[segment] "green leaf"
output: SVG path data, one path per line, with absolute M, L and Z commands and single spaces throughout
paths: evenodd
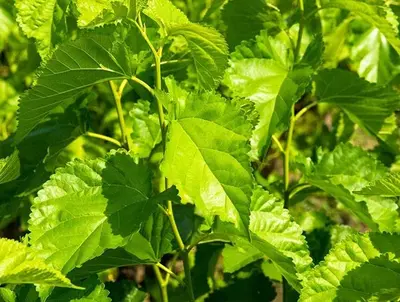
M 225 41 L 222 35 L 215 29 L 190 22 L 183 12 L 178 9 L 168 0 L 150 0 L 147 7 L 143 12 L 155 21 L 156 21 L 163 31 L 165 36 L 183 36 L 186 40 L 188 44 L 188 49 L 192 57 L 193 63 L 196 71 L 199 84 L 203 89 L 213 89 L 219 84 L 228 61 L 228 49 Z
M 1 269 L 0 274 L 0 284 L 14 284 L 31 283 L 43 285 L 48 285 L 62 287 L 68 287 L 78 289 L 79 287 L 74 286 L 68 278 L 67 278 L 60 272 L 47 265 L 41 260 L 37 258 L 32 250 L 31 250 L 25 245 L 19 242 L 12 240 L 0 238 L 0 265 Z
M 152 215 L 142 226 L 140 231 L 129 236 L 127 243 L 121 248 L 107 250 L 100 256 L 86 262 L 83 266 L 72 271 L 70 276 L 78 278 L 85 277 L 114 267 L 118 267 L 142 264 L 153 264 L 161 261 L 162 256 L 172 251 L 172 241 L 174 237 L 169 220 L 164 213 L 160 209 L 155 211 Z
M 12 290 L 2 287 L 4 288 L 0 288 L 0 301 L 5 302 L 16 302 L 16 295 Z
M 236 246 L 245 250 L 250 250 L 249 255 L 257 255 L 256 250 L 263 256 L 271 260 L 277 269 L 295 290 L 300 291 L 301 287 L 299 280 L 303 279 L 303 274 L 310 269 L 312 262 L 305 238 L 302 234 L 303 231 L 296 222 L 294 222 L 287 210 L 283 208 L 283 202 L 278 200 L 267 192 L 260 188 L 256 188 L 253 194 L 252 199 L 250 229 L 252 241 L 250 243 L 245 237 L 241 236 L 229 225 L 220 223 L 215 229 L 213 235 L 218 239 L 222 238 L 232 241 Z
M 183 36 L 187 41 L 189 50 L 192 57 L 195 69 L 197 73 L 199 85 L 205 89 L 212 89 L 217 87 L 227 66 L 228 60 L 228 49 L 225 41 L 222 35 L 215 29 L 210 27 L 206 27 L 198 24 L 189 23 L 184 25 L 174 26 L 171 30 L 171 35 L 178 36 Z
M 312 70 L 308 67 L 295 68 L 291 71 L 274 60 L 260 59 L 246 59 L 232 62 L 231 66 L 227 71 L 225 84 L 233 91 L 235 96 L 246 98 L 255 103 L 255 107 L 259 115 L 259 122 L 253 131 L 253 135 L 251 141 L 252 148 L 251 157 L 257 159 L 264 154 L 265 149 L 269 146 L 272 136 L 276 131 L 284 129 L 288 122 L 291 112 L 292 105 L 299 100 L 304 93 L 311 79 Z
M 59 169 L 43 187 L 34 201 L 31 217 L 29 225 L 31 244 L 46 261 L 65 273 L 89 260 L 101 255 L 107 249 L 113 249 L 125 244 L 131 234 L 138 231 L 142 223 L 147 220 L 157 207 L 157 202 L 161 200 L 176 199 L 176 191 L 168 191 L 155 196 L 151 196 L 152 191 L 149 169 L 142 164 L 135 164 L 132 158 L 125 154 L 117 153 L 108 157 L 107 162 L 100 160 L 82 162 L 77 160 L 71 162 L 64 168 Z M 56 240 L 53 234 L 57 234 Z
M 353 122 L 379 138 L 383 135 L 379 132 L 386 124 L 386 119 L 390 117 L 396 109 L 400 108 L 399 94 L 389 87 L 381 86 L 370 83 L 360 78 L 355 74 L 348 71 L 337 69 L 332 70 L 323 70 L 315 77 L 316 89 L 316 94 L 319 99 L 319 102 L 333 104 L 339 106 L 349 117 Z
M 212 215 L 219 215 L 222 220 L 232 222 L 244 232 L 246 232 L 249 224 L 249 211 L 252 182 L 251 170 L 248 155 L 249 148 L 247 142 L 250 135 L 251 126 L 234 106 L 224 99 L 212 93 L 190 94 L 186 102 L 186 106 L 178 118 L 170 123 L 167 140 L 165 157 L 162 166 L 162 170 L 171 183 L 176 185 L 184 202 L 194 203 L 201 215 L 208 217 Z
M 184 13 L 172 4 L 172 2 L 168 0 L 149 0 L 147 6 L 144 10 L 144 13 L 152 19 L 157 22 L 160 28 L 164 30 L 168 35 L 172 27 L 176 25 L 182 25 L 190 23 L 189 19 L 188 19 Z
M 361 196 L 356 194 L 356 192 L 368 186 L 370 182 L 376 181 L 384 177 L 387 169 L 367 152 L 357 147 L 354 147 L 349 144 L 339 144 L 332 152 L 324 154 L 318 164 L 312 167 L 311 171 L 304 171 L 306 181 L 332 195 L 354 214 L 358 217 L 371 228 L 376 230 L 378 228 L 383 231 L 396 231 L 398 228 L 399 215 L 397 211 L 398 207 L 395 200 L 389 198 Z
M 161 131 L 159 123 L 158 115 L 154 113 L 150 113 L 150 103 L 147 101 L 143 101 L 141 100 L 134 104 L 133 109 L 129 113 L 133 120 L 133 130 L 131 135 L 132 141 L 132 152 L 140 158 L 145 158 L 149 157 L 153 149 L 157 144 L 161 142 Z
M 38 51 L 42 59 L 46 58 L 51 51 L 52 50 L 54 41 L 60 33 L 52 29 L 57 27 L 57 19 L 64 19 L 59 17 L 54 16 L 59 0 L 49 0 L 51 1 L 41 0 L 36 1 L 30 0 L 16 0 L 15 5 L 18 11 L 17 20 L 22 30 L 27 37 L 34 38 L 37 42 Z M 66 1 L 67 5 L 70 1 Z
M 194 296 L 196 299 L 206 294 L 210 291 L 210 280 L 214 280 L 214 275 L 216 270 L 216 266 L 220 258 L 221 253 L 223 248 L 223 244 L 219 243 L 212 243 L 208 244 L 202 244 L 196 247 L 195 266 L 191 270 L 192 281 L 194 285 Z
M 248 1 L 244 4 L 242 0 L 230 0 L 224 7 L 222 13 L 222 18 L 227 27 L 227 40 L 231 49 L 240 44 L 242 41 L 254 38 L 262 29 L 274 27 L 280 27 L 283 22 L 278 11 L 277 11 L 270 6 L 263 0 L 252 0 Z
M 394 48 L 400 54 L 400 41 L 397 36 L 398 35 L 397 24 L 391 23 L 391 14 L 393 14 L 387 6 L 383 0 L 372 0 L 368 1 L 356 0 L 322 0 L 320 4 L 322 8 L 336 8 L 343 9 L 347 10 L 356 15 L 360 17 L 371 24 L 375 27 L 385 36 L 388 41 Z
M 116 27 L 107 27 L 102 34 L 98 34 L 94 33 L 78 40 L 64 44 L 55 51 L 52 58 L 41 71 L 40 76 L 35 86 L 20 98 L 19 123 L 16 138 L 17 144 L 36 127 L 41 122 L 46 119 L 52 110 L 59 106 L 65 106 L 75 99 L 76 96 L 87 88 L 101 82 L 120 79 L 129 78 L 133 73 L 132 67 L 129 63 L 129 58 L 126 53 L 130 51 L 124 44 L 117 42 L 111 33 L 116 31 Z
M 12 181 L 16 179 L 20 176 L 20 163 L 18 154 L 18 150 L 16 150 L 9 156 L 0 160 L 0 184 L 1 184 Z
M 222 256 L 223 256 L 224 270 L 225 273 L 233 273 L 239 270 L 249 264 L 257 260 L 262 259 L 263 255 L 258 249 L 253 247 L 245 249 L 239 246 L 234 246 L 228 245 L 223 249 Z
M 356 193 L 364 195 L 378 195 L 392 197 L 399 197 L 400 195 L 400 174 L 399 172 L 397 173 L 391 173 L 385 176 L 385 177 L 375 181 L 368 186 L 357 192 Z
M 265 59 L 272 59 L 278 63 L 282 66 L 287 67 L 288 69 L 292 67 L 294 60 L 294 56 L 290 39 L 287 33 L 284 31 L 279 32 L 277 35 L 273 36 L 266 30 L 262 30 L 254 39 L 240 42 L 242 43 L 235 47 L 235 51 L 231 53 L 231 57 L 233 61 L 237 61 L 243 59 L 250 59 L 254 58 Z
M 392 301 L 397 300 L 400 296 L 400 290 L 399 286 L 400 278 L 400 271 L 399 256 L 397 245 L 400 239 L 398 234 L 369 233 L 365 234 L 349 235 L 334 247 L 321 263 L 308 273 L 302 283 L 303 287 L 299 301 Z
M 141 11 L 145 6 L 147 0 L 111 0 L 113 1 L 105 0 L 76 0 L 77 9 L 79 13 L 78 22 L 78 27 L 93 27 L 98 26 L 109 23 L 128 17 L 132 19 L 136 19 L 137 13 Z
M 361 78 L 365 78 L 367 81 L 380 84 L 386 84 L 396 76 L 399 71 L 398 67 L 394 63 L 393 56 L 391 56 L 391 47 L 384 35 L 381 34 L 377 28 L 372 28 L 365 33 L 363 35 L 351 49 L 351 58 L 355 65 L 358 74 Z

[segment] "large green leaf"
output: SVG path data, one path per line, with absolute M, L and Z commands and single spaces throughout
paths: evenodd
M 64 26 L 63 21 L 65 21 L 65 14 L 66 8 L 69 4 L 70 0 L 65 1 L 53 0 L 48 1 L 44 0 L 32 1 L 34 0 L 16 0 L 15 5 L 18 11 L 17 20 L 22 30 L 27 37 L 36 39 L 38 51 L 42 58 L 46 58 L 51 51 L 52 50 L 54 41 L 62 34 L 61 28 L 56 28 L 59 22 L 61 26 Z M 55 16 L 56 7 L 59 15 Z
M 16 150 L 9 156 L 0 160 L 0 184 L 6 183 L 16 179 L 20 176 L 20 163 L 18 155 L 18 151 Z
M 87 88 L 95 84 L 111 80 L 130 78 L 133 72 L 127 53 L 130 51 L 128 47 L 114 38 L 112 32 L 116 32 L 117 28 L 113 26 L 105 28 L 102 33 L 93 33 L 75 41 L 64 44 L 55 51 L 52 58 L 41 71 L 40 76 L 35 86 L 20 98 L 19 123 L 16 138 L 17 144 L 42 121 L 46 119 L 52 110 L 59 106 L 64 106 L 70 103 L 76 96 Z
M 332 152 L 324 154 L 319 162 L 308 171 L 304 171 L 306 181 L 315 186 L 318 187 L 333 196 L 371 228 L 383 231 L 396 231 L 399 227 L 399 220 L 398 207 L 394 199 L 376 196 L 371 197 L 358 195 L 357 192 L 368 186 L 370 182 L 377 181 L 385 176 L 387 169 L 367 152 L 358 147 L 354 147 L 349 144 L 339 144 Z
M 316 89 L 316 94 L 320 102 L 328 103 L 336 105 L 343 109 L 352 121 L 358 124 L 367 131 L 381 139 L 385 139 L 380 131 L 386 126 L 387 120 L 393 113 L 396 109 L 400 108 L 400 99 L 398 93 L 391 88 L 370 83 L 360 78 L 354 73 L 348 71 L 337 69 L 331 70 L 323 70 L 315 77 Z
M 31 250 L 24 244 L 16 241 L 3 238 L 0 238 L 0 284 L 8 283 L 12 284 L 35 283 L 33 284 L 48 285 L 62 287 L 79 288 L 70 283 L 72 282 L 60 272 L 47 265 L 40 259 L 36 257 L 33 250 Z
M 156 21 L 163 31 L 165 36 L 183 36 L 186 40 L 188 45 L 188 49 L 192 57 L 194 66 L 197 73 L 198 82 L 200 86 L 205 89 L 211 89 L 216 87 L 220 81 L 227 65 L 228 57 L 228 49 L 225 41 L 223 37 L 216 29 L 193 23 L 191 23 L 185 15 L 168 0 L 150 0 L 147 7 L 144 12 L 151 18 Z
M 383 34 L 392 46 L 400 53 L 400 41 L 397 36 L 398 34 L 397 26 L 394 22 L 390 22 L 391 18 L 391 13 L 384 0 L 371 0 L 367 1 L 359 0 L 322 0 L 320 4 L 322 8 L 336 8 L 343 9 L 347 10 L 356 15 L 360 17 L 374 26 Z
M 162 170 L 170 182 L 176 185 L 184 202 L 194 203 L 202 216 L 219 215 L 222 220 L 232 222 L 246 233 L 249 223 L 249 211 L 252 182 L 252 177 L 249 159 L 247 154 L 249 150 L 248 142 L 250 135 L 251 126 L 240 113 L 239 109 L 218 95 L 212 93 L 196 94 L 190 95 L 186 101 L 186 106 L 177 119 L 170 122 L 167 140 L 165 157 L 162 166 Z
M 303 287 L 301 294 L 300 301 L 396 301 L 400 296 L 400 270 L 398 245 L 400 241 L 400 236 L 397 234 L 370 233 L 366 234 L 348 235 L 344 240 L 336 245 L 325 258 L 326 259 L 308 273 L 302 283 Z
M 161 199 L 173 199 L 174 197 L 167 193 L 162 194 L 152 197 L 152 191 L 149 168 L 141 164 L 135 164 L 132 158 L 127 155 L 118 153 L 109 156 L 107 161 L 99 160 L 83 162 L 76 160 L 68 164 L 65 168 L 59 169 L 43 187 L 34 201 L 31 217 L 29 225 L 31 244 L 46 261 L 65 273 L 91 259 L 101 255 L 107 249 L 112 249 L 124 245 L 132 233 L 137 232 L 143 222 L 147 220 L 157 207 L 157 202 Z
M 275 132 L 285 127 L 288 122 L 290 115 L 292 106 L 304 93 L 311 79 L 312 69 L 308 67 L 301 67 L 290 70 L 276 61 L 269 59 L 245 59 L 231 62 L 231 66 L 227 71 L 225 84 L 232 90 L 235 96 L 244 97 L 255 103 L 255 107 L 259 115 L 259 121 L 253 132 L 253 135 L 251 140 L 252 150 L 251 156 L 256 159 L 263 155 L 266 147 L 268 147 L 272 136 Z

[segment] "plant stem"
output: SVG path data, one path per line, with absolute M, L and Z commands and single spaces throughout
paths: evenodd
M 302 116 L 310 109 L 317 105 L 318 104 L 315 100 L 315 102 L 313 102 L 309 104 L 300 110 L 296 115 L 294 119 L 295 119 L 295 122 Z
M 153 95 L 155 94 L 153 89 L 145 82 L 135 76 L 133 76 L 132 75 L 131 80 L 139 84 L 143 87 Z
M 285 188 L 284 197 L 284 207 L 287 208 L 289 207 L 289 196 L 290 172 L 290 149 L 293 137 L 294 127 L 295 123 L 294 112 L 294 104 L 291 108 L 292 112 L 288 134 L 284 156 L 284 190 Z
M 297 62 L 300 52 L 301 44 L 302 39 L 305 25 L 304 12 L 304 4 L 303 0 L 298 0 L 300 11 L 300 16 L 299 29 L 296 46 L 294 53 L 294 62 Z
M 168 298 L 167 285 L 164 281 L 160 269 L 157 265 L 153 265 L 153 269 L 155 273 L 159 286 L 161 294 L 162 302 L 168 302 Z
M 158 263 L 155 265 L 167 273 L 167 276 L 172 276 L 179 281 L 180 281 L 178 276 L 167 267 L 160 263 Z
M 112 81 L 110 81 L 110 86 L 113 94 L 118 117 L 120 126 L 122 139 L 121 140 L 121 145 L 128 150 L 129 150 L 128 139 L 126 131 L 126 126 L 121 102 L 122 92 L 120 93 L 116 84 Z
M 122 147 L 121 143 L 117 140 L 113 138 L 100 134 L 92 132 L 86 132 L 86 135 L 90 137 L 101 139 L 109 142 L 119 147 Z
M 277 146 L 281 153 L 284 154 L 285 154 L 285 150 L 283 149 L 282 145 L 278 139 L 275 135 L 272 135 L 272 139 Z
M 185 249 L 185 246 L 179 232 L 174 216 L 172 202 L 170 199 L 167 203 L 167 208 L 166 213 L 170 223 L 176 240 L 179 246 L 180 250 L 185 255 L 184 259 L 185 275 L 187 279 L 187 285 L 188 293 L 191 298 L 190 301 L 194 301 L 193 289 L 190 272 L 190 266 L 188 262 L 188 253 Z M 162 89 L 161 59 L 163 50 L 162 45 L 157 51 L 154 47 L 147 35 L 145 28 L 135 21 L 135 24 L 138 28 L 142 36 L 149 46 L 153 54 L 155 63 L 155 69 L 156 76 L 155 89 L 160 90 Z M 161 128 L 162 136 L 163 153 L 165 154 L 166 140 L 166 126 L 163 106 L 160 100 L 156 97 L 160 127 Z M 165 188 L 168 188 L 168 180 L 164 177 L 165 184 Z M 156 266 L 157 270 L 160 269 Z

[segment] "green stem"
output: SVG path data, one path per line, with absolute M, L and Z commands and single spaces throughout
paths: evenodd
M 164 280 L 161 273 L 160 269 L 157 265 L 153 265 L 153 269 L 155 273 L 159 286 L 161 294 L 162 302 L 168 302 L 168 297 L 167 284 L 165 284 Z
M 307 183 L 302 183 L 294 186 L 290 189 L 289 195 L 289 199 L 293 198 L 295 195 L 305 189 L 312 187 L 313 186 Z
M 295 119 L 295 122 L 301 117 L 310 109 L 316 106 L 318 104 L 315 100 L 315 102 L 313 102 L 309 104 L 300 110 L 296 115 L 294 119 Z
M 170 275 L 179 281 L 180 281 L 179 277 L 167 267 L 160 263 L 158 263 L 155 265 L 167 273 L 168 277 Z
M 132 75 L 131 80 L 139 84 L 143 87 L 153 95 L 155 94 L 153 89 L 145 82 L 135 76 L 133 76 Z
M 126 127 L 121 101 L 122 93 L 119 93 L 117 85 L 112 81 L 110 81 L 110 86 L 114 97 L 115 105 L 117 112 L 119 122 L 120 126 L 122 139 L 121 144 L 123 147 L 129 150 L 129 142 L 126 131 Z
M 292 109 L 292 115 L 290 120 L 290 124 L 288 132 L 288 134 L 285 151 L 284 154 L 284 190 L 285 188 L 284 197 L 284 207 L 287 208 L 289 207 L 289 196 L 290 174 L 290 150 L 293 137 L 294 127 L 295 123 L 294 112 L 294 106 L 293 104 L 291 111 Z
M 166 212 L 174 234 L 176 240 L 181 251 L 186 255 L 184 261 L 185 272 L 187 280 L 188 295 L 193 299 L 190 301 L 194 301 L 193 289 L 190 272 L 190 266 L 187 260 L 187 251 L 185 250 L 185 246 L 181 237 L 174 217 L 172 201 L 169 200 L 167 203 L 167 208 Z M 161 59 L 163 50 L 162 45 L 157 51 L 154 47 L 147 35 L 145 29 L 140 24 L 135 21 L 135 23 L 139 30 L 141 34 L 149 46 L 153 54 L 155 63 L 156 80 L 155 87 L 158 91 L 162 89 Z M 166 138 L 166 125 L 163 106 L 160 100 L 156 97 L 157 106 L 158 110 L 159 122 L 161 128 L 162 136 L 163 153 L 165 154 Z M 165 184 L 165 188 L 169 187 L 167 178 L 164 177 Z M 160 269 L 156 266 L 158 270 Z
M 301 15 L 300 16 L 299 29 L 296 46 L 294 54 L 294 62 L 297 62 L 300 52 L 301 44 L 302 39 L 305 25 L 304 12 L 304 4 L 303 0 L 300 0 L 298 1 Z
M 86 135 L 90 137 L 97 138 L 102 140 L 107 141 L 119 147 L 122 147 L 121 143 L 117 140 L 113 138 L 100 134 L 91 132 L 86 132 Z

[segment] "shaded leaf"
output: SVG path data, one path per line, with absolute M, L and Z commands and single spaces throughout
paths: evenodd
M 0 160 L 0 184 L 1 184 L 12 181 L 16 179 L 20 176 L 20 163 L 18 154 L 18 150 L 16 150 L 9 156 Z

